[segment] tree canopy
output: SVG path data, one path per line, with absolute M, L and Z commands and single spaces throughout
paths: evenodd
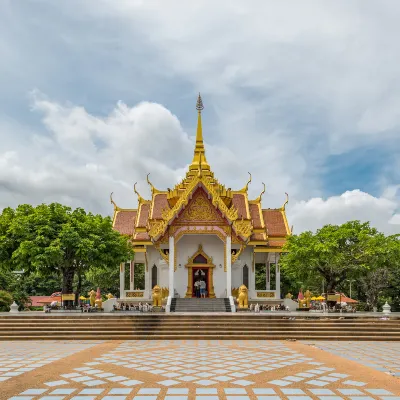
M 82 285 L 81 277 L 93 270 L 109 271 L 118 270 L 117 265 L 121 262 L 131 259 L 133 255 L 133 249 L 128 237 L 122 235 L 112 229 L 111 218 L 86 212 L 80 208 L 73 210 L 56 202 L 48 205 L 44 204 L 35 207 L 28 205 L 20 205 L 15 209 L 5 208 L 0 216 L 0 265 L 2 269 L 26 271 L 24 273 L 37 273 L 42 276 L 62 276 L 62 292 L 67 293 L 73 293 L 74 277 L 78 277 L 77 290 Z
M 374 271 L 380 271 L 384 268 L 393 270 L 400 267 L 400 242 L 398 236 L 386 236 L 370 226 L 368 222 L 364 223 L 357 221 L 350 221 L 342 225 L 326 225 L 314 233 L 309 231 L 289 237 L 283 250 L 285 253 L 280 262 L 282 269 L 287 276 L 294 280 L 299 280 L 303 282 L 314 282 L 318 279 L 326 282 L 327 293 L 333 292 L 346 278 L 361 278 Z

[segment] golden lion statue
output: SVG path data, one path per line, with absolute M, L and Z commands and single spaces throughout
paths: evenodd
M 88 294 L 90 299 L 90 303 L 91 307 L 94 307 L 95 306 L 96 298 L 96 292 L 93 290 L 91 290 Z
M 242 309 L 244 309 L 248 308 L 248 290 L 246 286 L 245 285 L 241 285 L 239 288 L 239 292 L 237 300 L 238 302 L 238 307 Z
M 162 289 L 159 287 L 161 286 L 155 285 L 152 291 L 153 305 L 155 307 L 161 307 L 162 301 Z
M 107 294 L 106 298 L 107 297 L 109 299 L 110 299 L 114 298 L 114 294 L 113 296 L 111 293 Z

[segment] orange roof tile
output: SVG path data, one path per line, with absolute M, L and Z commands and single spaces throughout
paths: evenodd
M 139 219 L 136 226 L 139 227 L 146 227 L 147 225 L 148 218 L 150 209 L 150 203 L 144 203 L 140 205 L 139 214 Z
M 266 240 L 263 233 L 253 233 L 251 236 L 250 240 L 253 241 L 264 241 Z
M 268 242 L 269 246 L 274 247 L 282 247 L 286 244 L 286 240 L 269 240 Z
M 167 194 L 161 193 L 163 194 L 156 194 L 154 197 L 153 207 L 152 210 L 152 215 L 149 217 L 152 219 L 161 219 L 162 217 L 162 211 L 166 208 L 170 208 L 168 202 L 167 198 Z
M 257 229 L 258 228 L 263 228 L 258 204 L 249 204 L 250 212 L 253 223 L 253 228 Z
M 280 210 L 272 209 L 263 209 L 262 212 L 267 231 L 268 236 L 285 236 L 289 233 L 287 233 L 282 213 Z
M 134 241 L 143 241 L 150 240 L 150 238 L 147 232 L 140 232 L 136 234 L 134 238 Z
M 248 217 L 247 213 L 246 206 L 245 194 L 239 193 L 234 193 L 233 196 L 232 202 L 238 211 L 238 217 L 241 218 L 247 219 Z
M 115 217 L 114 225 L 114 229 L 121 233 L 122 234 L 132 235 L 134 232 L 135 221 L 137 213 L 137 210 L 131 211 L 133 210 L 122 210 L 118 211 Z

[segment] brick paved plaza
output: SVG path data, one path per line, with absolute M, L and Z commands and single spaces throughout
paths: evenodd
M 313 399 L 328 400 L 350 399 L 355 400 L 377 399 L 382 400 L 400 400 L 400 378 L 391 375 L 400 375 L 400 344 L 396 342 L 323 342 L 237 341 L 27 341 L 22 342 L 0 342 L 0 399 L 31 400 L 98 400 L 185 400 L 189 399 L 210 400 L 216 399 L 231 400 L 274 400 L 278 399 L 299 400 Z

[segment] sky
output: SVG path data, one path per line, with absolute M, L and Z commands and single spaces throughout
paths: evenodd
M 273 1 L 209 0 L 186 1 L 182 0 L 0 0 L 0 209 L 24 203 L 35 204 L 57 202 L 111 216 L 110 192 L 119 207 L 136 208 L 137 198 L 133 191 L 134 182 L 143 197 L 150 197 L 146 174 L 157 188 L 165 190 L 183 177 L 192 158 L 197 119 L 195 104 L 199 91 L 203 99 L 203 133 L 208 161 L 220 182 L 233 189 L 243 188 L 251 171 L 250 197 L 257 198 L 265 181 L 264 208 L 282 207 L 288 192 L 287 216 L 296 233 L 356 219 L 366 221 L 387 234 L 400 233 L 400 46 L 399 2 L 382 0 Z

